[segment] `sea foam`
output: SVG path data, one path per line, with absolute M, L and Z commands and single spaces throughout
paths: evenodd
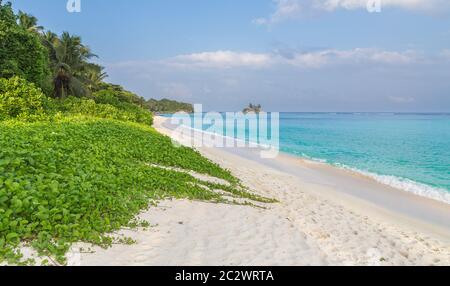
M 424 184 L 405 178 L 398 177 L 390 175 L 382 175 L 362 170 L 342 164 L 338 163 L 331 163 L 324 159 L 314 158 L 303 153 L 300 155 L 296 155 L 311 161 L 329 165 L 356 173 L 372 179 L 382 184 L 404 191 L 412 193 L 416 195 L 424 197 L 446 203 L 450 205 L 450 192 L 444 189 L 434 187 Z
M 332 164 L 338 167 L 344 169 L 360 174 L 373 179 L 378 182 L 391 187 L 415 194 L 416 195 L 439 201 L 450 204 L 450 192 L 444 189 L 434 187 L 424 184 L 405 178 L 398 177 L 390 175 L 384 175 L 376 174 L 371 172 L 365 171 L 350 167 L 340 164 Z

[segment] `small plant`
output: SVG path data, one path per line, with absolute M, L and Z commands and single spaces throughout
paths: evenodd
M 0 78 L 0 120 L 13 119 L 19 119 L 23 120 L 34 121 L 45 117 L 45 109 L 44 109 L 47 99 L 40 89 L 33 84 L 28 82 L 25 80 L 18 77 L 13 77 L 9 79 Z

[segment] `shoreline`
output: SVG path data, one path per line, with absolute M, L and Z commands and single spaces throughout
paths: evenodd
M 436 225 L 425 218 L 419 218 L 383 207 L 369 200 L 341 190 L 341 183 L 357 180 L 352 187 L 372 193 L 373 186 L 380 188 L 381 184 L 360 175 L 315 163 L 299 162 L 298 158 L 279 157 L 272 166 L 254 159 L 247 149 L 237 152 L 224 149 L 203 147 L 197 149 L 202 155 L 232 172 L 253 193 L 275 199 L 280 203 L 265 204 L 263 208 L 182 200 L 169 200 L 160 202 L 158 206 L 142 212 L 139 218 L 148 221 L 154 228 L 134 230 L 125 229 L 116 233 L 136 240 L 136 245 L 114 245 L 109 250 L 91 246 L 92 252 L 80 254 L 79 262 L 69 259 L 69 265 L 148 265 L 181 266 L 197 265 L 212 266 L 236 266 L 241 265 L 256 266 L 349 265 L 450 265 L 450 226 Z M 438 202 L 397 190 L 402 196 L 395 199 L 396 204 L 404 195 L 427 210 L 440 207 Z M 165 118 L 155 117 L 154 128 L 164 135 L 174 135 L 164 125 Z M 444 214 L 448 214 L 449 206 L 442 204 Z M 86 248 L 85 244 L 77 244 L 73 249 L 80 247 Z M 181 138 L 173 138 L 183 144 Z
M 349 195 L 354 199 L 361 199 L 370 204 L 375 204 L 382 211 L 390 211 L 406 217 L 420 220 L 439 228 L 450 231 L 450 222 L 447 217 L 450 217 L 450 205 L 445 201 L 412 192 L 386 184 L 368 175 L 349 168 L 339 167 L 325 162 L 321 162 L 280 151 L 276 159 L 262 159 L 257 153 L 261 150 L 257 148 L 248 148 L 232 147 L 230 148 L 220 148 L 223 152 L 234 155 L 257 162 L 273 169 L 296 176 L 307 182 L 318 185 L 323 185 L 323 181 L 329 181 L 335 184 L 340 184 L 339 187 L 334 186 L 333 191 L 337 191 L 341 194 Z M 163 117 L 159 116 L 155 117 L 157 130 L 171 137 L 170 132 L 176 127 L 168 121 L 169 117 Z M 193 134 L 200 133 L 226 138 L 222 135 L 219 135 L 188 127 L 183 127 Z M 177 138 L 181 140 L 187 139 L 184 144 L 190 146 L 192 142 L 190 138 Z M 242 140 L 230 137 L 227 137 L 237 142 Z M 213 148 L 202 148 L 205 149 L 215 149 Z M 257 145 L 264 148 L 265 147 L 258 144 Z
M 385 184 L 369 176 L 351 169 L 342 168 L 329 164 L 306 159 L 287 153 L 282 152 L 277 159 L 282 162 L 283 167 L 282 171 L 296 175 L 295 168 L 307 168 L 311 170 L 317 171 L 317 176 L 326 175 L 332 176 L 333 178 L 342 177 L 343 180 L 350 179 L 359 181 L 360 183 L 350 189 L 342 187 L 338 188 L 334 186 L 334 191 L 350 196 L 354 199 L 359 199 L 376 206 L 387 211 L 392 211 L 398 215 L 402 215 L 413 219 L 417 219 L 424 223 L 432 223 L 434 227 L 442 228 L 446 231 L 450 231 L 450 205 L 445 202 L 417 194 Z M 427 216 L 426 211 L 432 212 L 435 216 Z M 286 165 L 294 167 L 294 169 L 288 170 Z M 316 180 L 310 183 L 317 184 L 322 184 Z M 358 191 L 354 189 L 355 187 L 365 191 Z M 396 200 L 394 202 L 388 203 L 390 199 Z M 443 211 L 435 214 L 436 209 L 437 210 Z M 383 194 L 375 193 L 380 190 Z M 414 213 L 414 211 L 420 211 L 420 213 Z
M 450 205 L 450 194 L 445 190 L 434 187 L 405 178 L 398 177 L 393 175 L 384 175 L 362 170 L 338 163 L 335 164 L 319 158 L 312 158 L 287 152 L 280 149 L 277 157 L 282 158 L 293 159 L 306 164 L 320 164 L 329 168 L 343 170 L 351 173 L 351 174 L 364 177 L 369 180 L 374 181 L 387 187 L 398 190 L 414 194 L 414 195 L 433 200 Z M 197 129 L 191 127 L 183 126 L 185 128 L 189 131 L 195 133 L 201 133 L 210 136 L 218 137 L 229 140 L 230 139 L 238 144 L 240 142 L 243 144 L 249 144 L 262 148 L 268 148 L 268 146 L 258 143 L 250 143 L 241 139 Z M 158 115 L 159 119 L 164 120 L 164 128 L 172 129 L 175 127 L 167 121 L 168 118 L 165 113 L 164 115 Z M 406 183 L 410 184 L 407 188 L 397 185 Z M 380 178 L 390 179 L 390 183 L 385 181 L 380 179 Z M 234 149 L 246 149 L 244 148 L 238 148 L 234 147 Z M 413 189 L 411 191 L 411 184 Z M 419 190 L 416 188 L 422 188 Z M 247 148 L 248 150 L 252 148 Z
M 351 174 L 351 175 L 364 177 L 369 180 L 390 188 L 400 191 L 415 195 L 426 199 L 436 201 L 440 203 L 450 204 L 450 194 L 444 190 L 433 187 L 408 179 L 399 177 L 392 175 L 381 175 L 379 174 L 361 170 L 338 163 L 334 164 L 321 159 L 315 159 L 301 156 L 282 151 L 280 151 L 281 157 L 284 157 L 296 160 L 304 164 L 315 165 L 313 164 L 321 165 L 325 167 L 330 168 L 341 170 Z M 430 189 L 432 190 L 427 192 L 429 193 L 424 193 L 423 190 L 419 191 L 413 190 L 408 190 L 403 188 L 396 185 L 401 184 L 405 181 L 408 183 L 412 183 L 415 187 L 420 187 Z M 394 180 L 394 183 L 389 183 L 384 181 L 378 178 L 390 178 Z

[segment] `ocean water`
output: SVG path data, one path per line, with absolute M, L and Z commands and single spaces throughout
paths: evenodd
M 382 183 L 424 196 L 429 197 L 450 203 L 450 114 L 345 113 L 280 113 L 280 150 L 287 153 L 309 159 L 319 161 L 367 175 Z M 214 132 L 223 134 L 221 129 Z M 209 126 L 203 126 L 204 130 L 209 128 Z
M 361 114 L 350 113 L 344 114 L 336 114 L 324 113 L 316 114 L 294 113 L 285 113 L 280 115 L 280 142 L 281 150 L 288 153 L 324 162 L 365 174 L 385 184 L 421 195 L 441 200 L 450 203 L 450 114 L 383 114 L 379 113 Z

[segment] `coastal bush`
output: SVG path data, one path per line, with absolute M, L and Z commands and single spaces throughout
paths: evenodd
M 120 105 L 126 103 L 136 105 L 152 112 L 163 113 L 173 113 L 182 111 L 192 113 L 194 109 L 192 104 L 185 103 L 167 99 L 155 100 L 157 99 L 149 99 L 147 100 L 131 92 L 124 90 L 122 86 L 106 83 L 102 83 L 100 86 L 99 91 L 94 94 L 94 98 L 98 104 L 99 103 L 110 104 L 114 106 Z
M 65 99 L 56 99 L 52 101 L 52 106 L 49 111 L 51 114 L 60 113 L 66 116 L 81 115 L 102 118 L 119 120 L 145 124 L 149 125 L 153 125 L 153 117 L 151 113 L 139 107 L 140 106 L 130 105 L 114 106 L 110 104 L 95 103 L 97 102 L 92 99 L 69 97 Z
M 0 77 L 6 77 L 19 76 L 30 82 L 34 83 L 39 87 L 45 89 L 49 88 L 51 75 L 49 67 L 48 50 L 42 44 L 38 35 L 25 29 L 17 24 L 17 19 L 9 3 L 2 5 L 0 2 Z
M 151 125 L 153 121 L 150 111 L 145 109 L 136 103 L 134 98 L 137 98 L 137 96 L 133 96 L 133 94 L 126 92 L 120 92 L 111 90 L 107 89 L 109 90 L 104 90 L 94 93 L 93 97 L 96 103 L 101 104 L 105 104 L 113 106 L 122 111 L 127 113 L 130 118 L 133 122 L 144 123 Z
M 25 80 L 18 77 L 13 77 L 9 79 L 0 78 L 0 120 L 13 119 L 27 120 L 31 121 L 41 119 L 45 117 L 45 105 L 48 100 L 41 90 L 33 84 L 28 82 Z
M 49 98 L 38 88 L 32 83 L 18 77 L 7 78 L 0 78 L 0 120 L 15 119 L 25 121 L 32 121 L 50 119 L 55 117 L 55 115 L 60 114 L 67 116 L 79 115 L 120 120 L 152 125 L 153 121 L 152 113 L 136 105 L 125 103 L 119 103 L 114 105 L 98 103 L 95 100 L 83 98 L 69 97 L 65 99 L 53 99 Z
M 94 98 L 96 102 L 101 103 L 115 105 L 123 103 L 128 103 L 140 106 L 144 105 L 146 101 L 145 99 L 131 92 L 127 91 L 121 86 L 107 83 L 103 83 L 98 91 L 94 94 Z
M 167 99 L 158 100 L 152 99 L 151 99 L 146 102 L 145 107 L 154 112 L 156 112 L 160 114 L 165 113 L 174 113 L 182 111 L 185 112 L 189 113 L 193 113 L 194 112 L 194 108 L 192 104 L 185 103 Z
M 83 241 L 105 246 L 111 244 L 111 238 L 106 234 L 128 224 L 141 210 L 146 209 L 151 201 L 167 198 L 182 198 L 215 201 L 222 201 L 221 196 L 211 190 L 216 189 L 254 199 L 263 199 L 245 192 L 231 174 L 203 157 L 198 152 L 186 147 L 176 148 L 171 143 L 171 139 L 160 134 L 150 127 L 137 124 L 105 119 L 67 118 L 53 122 L 44 122 L 26 123 L 15 121 L 0 121 L 0 263 L 5 260 L 11 263 L 18 263 L 22 257 L 18 248 L 21 243 L 32 246 L 41 255 L 57 258 L 60 263 L 64 263 L 64 256 L 73 242 Z M 208 185 L 186 173 L 163 168 L 158 166 L 181 168 L 223 179 L 229 182 L 228 186 L 215 185 L 208 189 Z

